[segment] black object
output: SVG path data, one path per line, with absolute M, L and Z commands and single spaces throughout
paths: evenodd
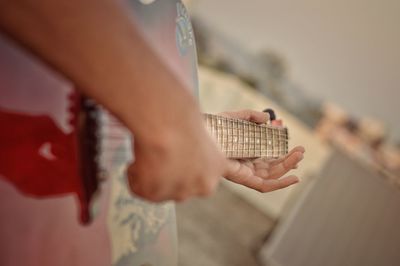
M 274 111 L 272 109 L 268 108 L 262 111 L 265 112 L 269 114 L 270 118 L 271 121 L 276 120 L 276 116 Z

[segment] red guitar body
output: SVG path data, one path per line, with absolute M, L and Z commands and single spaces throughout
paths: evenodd
M 25 52 L 8 39 L 0 35 L 0 192 L 0 265 L 75 265 L 72 261 L 80 262 L 76 265 L 110 265 L 110 243 L 106 225 L 107 195 L 107 185 L 103 185 L 103 197 L 99 204 L 104 211 L 92 222 L 91 210 L 93 193 L 98 189 L 94 121 L 90 122 L 88 118 L 93 107 L 85 107 L 85 101 L 76 91 L 72 85 L 31 55 Z M 103 252 L 102 256 L 94 256 L 98 251 Z
M 38 198 L 43 198 L 66 194 L 72 194 L 77 196 L 81 204 L 80 214 L 82 222 L 89 222 L 89 204 L 91 195 L 96 189 L 96 178 L 92 175 L 83 175 L 83 163 L 89 164 L 87 158 L 82 158 L 84 147 L 79 137 L 83 130 L 78 125 L 80 115 L 83 111 L 81 107 L 82 100 L 78 93 L 55 75 L 48 69 L 35 62 L 28 59 L 29 57 L 11 46 L 8 40 L 2 39 L 0 43 L 1 62 L 0 67 L 0 89 L 1 93 L 0 108 L 0 123 L 2 130 L 0 130 L 0 176 L 11 184 L 21 193 Z M 60 111 L 64 116 L 58 120 L 54 115 L 53 111 Z M 54 99 L 59 99 L 59 105 L 65 110 L 55 107 Z M 60 122 L 65 126 L 63 128 L 56 122 Z

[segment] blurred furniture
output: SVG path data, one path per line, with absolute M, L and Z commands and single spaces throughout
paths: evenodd
M 400 265 L 400 254 L 399 250 L 400 242 L 400 189 L 392 184 L 381 174 L 372 170 L 357 160 L 351 159 L 339 151 L 334 151 L 321 173 L 320 177 L 316 178 L 301 196 L 288 214 L 277 227 L 269 239 L 260 250 L 260 259 L 264 265 L 273 266 L 353 266 Z

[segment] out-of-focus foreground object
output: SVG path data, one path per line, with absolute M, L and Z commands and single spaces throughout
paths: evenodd
M 400 231 L 398 227 L 400 220 L 400 180 L 386 174 L 373 171 L 362 162 L 349 157 L 341 151 L 336 151 L 325 166 L 320 177 L 316 179 L 300 198 L 289 214 L 275 230 L 261 251 L 260 256 L 265 265 L 272 266 L 330 266 L 345 265 L 360 266 L 397 265 L 400 260 L 400 254 L 398 250 L 400 243 Z

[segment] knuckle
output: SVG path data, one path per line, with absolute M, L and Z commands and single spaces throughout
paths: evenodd
M 263 188 L 258 187 L 256 188 L 255 189 L 255 190 L 261 193 L 265 193 L 265 189 Z
M 199 196 L 208 196 L 212 195 L 215 191 L 217 186 L 217 184 L 216 182 L 212 182 L 208 181 L 210 182 L 205 182 L 202 186 L 199 194 L 201 195 Z
M 189 198 L 189 195 L 187 194 L 183 194 L 183 193 L 181 194 L 177 194 L 179 195 L 175 196 L 174 200 L 181 203 L 185 201 Z
M 264 187 L 261 187 L 257 190 L 262 193 L 266 193 L 271 191 L 271 188 L 267 186 L 262 186 Z
M 143 178 L 143 176 L 134 176 L 136 177 L 129 176 L 128 179 L 128 184 L 130 189 L 133 194 L 137 196 L 146 200 L 154 202 L 158 202 L 163 200 L 161 193 L 161 188 L 160 184 L 157 183 L 159 182 L 154 182 L 154 180 Z

